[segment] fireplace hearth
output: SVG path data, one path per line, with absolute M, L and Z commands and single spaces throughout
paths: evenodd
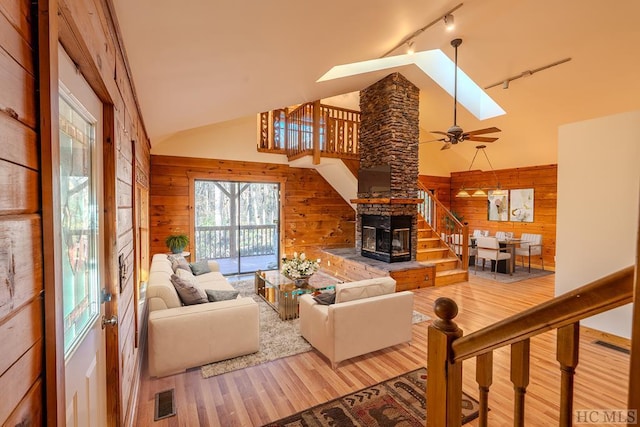
M 391 216 L 369 215 L 362 215 L 362 228 L 361 233 L 362 237 L 361 254 L 363 256 L 387 262 L 411 261 L 411 238 L 412 216 Z

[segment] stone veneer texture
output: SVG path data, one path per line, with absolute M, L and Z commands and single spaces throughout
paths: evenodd
M 416 198 L 418 193 L 417 183 L 419 170 L 418 166 L 419 126 L 419 89 L 399 73 L 393 73 L 360 92 L 360 102 L 361 118 L 359 143 L 360 167 L 367 168 L 387 164 L 391 165 L 391 198 Z M 358 197 L 369 197 L 365 193 Z
M 418 198 L 418 182 L 419 110 L 419 89 L 399 73 L 393 73 L 370 86 L 360 92 L 360 103 L 361 117 L 359 147 L 361 168 L 369 168 L 386 164 L 390 164 L 391 176 L 391 195 L 382 195 L 363 193 L 358 193 L 358 198 L 386 197 L 395 198 Z M 417 250 L 417 206 L 413 204 L 358 204 L 356 227 L 356 249 L 361 250 L 361 215 L 412 215 L 412 243 L 411 254 L 414 261 Z

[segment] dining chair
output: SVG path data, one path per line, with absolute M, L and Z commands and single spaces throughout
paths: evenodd
M 531 256 L 539 256 L 542 266 L 542 270 L 544 270 L 544 260 L 542 254 L 542 235 L 540 234 L 523 233 L 521 236 L 520 241 L 519 247 L 516 248 L 515 251 L 516 256 L 520 256 L 522 261 L 522 266 L 524 269 L 524 257 L 527 256 L 528 258 L 528 268 L 529 274 L 531 271 Z
M 486 259 L 495 261 L 494 278 L 497 278 L 497 268 L 498 261 L 506 260 L 509 267 L 509 272 L 511 276 L 513 273 L 510 267 L 511 252 L 503 252 L 504 248 L 501 248 L 497 237 L 480 237 L 476 239 L 477 253 L 478 258 L 482 259 L 482 267 L 484 271 L 485 261 Z M 474 269 L 477 275 L 477 262 Z
M 506 239 L 506 232 L 502 231 L 497 231 L 495 235 L 496 238 L 500 241 L 505 241 Z
M 488 236 L 488 230 L 486 234 L 485 233 L 483 230 L 477 230 L 477 229 L 473 231 L 473 237 L 475 238 L 479 237 Z

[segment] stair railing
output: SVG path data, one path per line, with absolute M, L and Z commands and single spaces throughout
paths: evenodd
M 461 269 L 468 270 L 469 266 L 469 232 L 468 225 L 461 223 L 446 206 L 435 197 L 420 181 L 418 184 L 418 198 L 422 198 L 423 202 L 418 205 L 418 210 L 425 220 L 437 234 L 451 249 L 458 259 Z
M 514 426 L 524 426 L 525 410 L 524 397 L 529 381 L 529 360 L 530 338 L 547 331 L 557 329 L 557 359 L 561 375 L 559 426 L 572 426 L 574 373 L 578 363 L 579 331 L 579 320 L 631 303 L 633 297 L 634 267 L 631 266 L 465 336 L 454 320 L 458 311 L 456 303 L 448 298 L 439 298 L 435 303 L 435 312 L 438 318 L 428 327 L 428 356 L 427 365 L 429 374 L 426 395 L 429 412 L 426 426 L 441 427 L 456 427 L 461 425 L 462 369 L 464 360 L 476 357 L 476 378 L 479 388 L 479 427 L 487 426 L 489 389 L 492 383 L 493 361 L 493 350 L 506 346 L 511 346 L 511 380 L 514 386 Z

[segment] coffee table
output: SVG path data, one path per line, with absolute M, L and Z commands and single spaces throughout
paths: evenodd
M 257 271 L 255 275 L 255 292 L 277 312 L 282 320 L 288 320 L 298 318 L 298 300 L 301 295 L 335 289 L 335 285 L 342 282 L 336 278 L 322 272 L 317 272 L 309 278 L 308 285 L 300 288 L 295 285 L 293 281 L 285 277 L 278 271 Z

